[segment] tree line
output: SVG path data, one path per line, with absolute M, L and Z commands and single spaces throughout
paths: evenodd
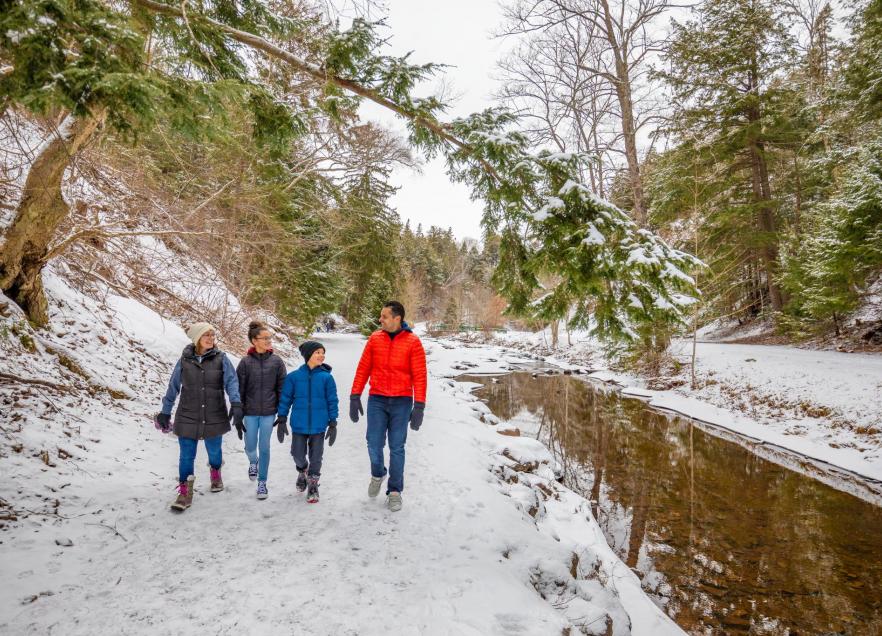
M 669 0 L 515 0 L 505 4 L 506 22 L 499 32 L 518 43 L 498 67 L 505 84 L 498 98 L 523 116 L 533 143 L 584 154 L 583 177 L 599 195 L 632 212 L 634 220 L 699 257 L 708 266 L 696 273 L 703 293 L 699 321 L 773 318 L 778 328 L 796 338 L 843 328 L 843 319 L 858 306 L 882 268 L 882 47 L 882 1 L 869 0 L 840 8 L 825 0 L 702 0 L 686 10 Z
M 299 2 L 172 5 L 146 0 L 110 5 L 92 0 L 2 0 L 0 114 L 19 110 L 45 119 L 57 132 L 34 159 L 0 258 L 0 285 L 39 325 L 47 319 L 40 272 L 47 261 L 76 240 L 102 233 L 101 227 L 60 235 L 71 214 L 59 187 L 72 157 L 86 147 L 123 162 L 187 213 L 166 220 L 216 261 L 222 274 L 246 299 L 300 325 L 337 308 L 352 319 L 364 314 L 359 299 L 411 290 L 436 279 L 432 267 L 410 260 L 405 274 L 375 246 L 406 254 L 408 237 L 389 205 L 391 168 L 414 163 L 413 151 L 446 157 L 451 178 L 465 182 L 484 203 L 485 251 L 492 252 L 479 296 L 498 292 L 511 316 L 591 328 L 607 345 L 664 349 L 673 330 L 685 324 L 696 305 L 695 275 L 702 286 L 701 320 L 773 316 L 780 328 L 798 336 L 830 327 L 839 332 L 843 317 L 858 304 L 882 264 L 880 233 L 880 0 L 867 1 L 841 17 L 823 0 L 700 2 L 686 16 L 667 0 L 518 0 L 507 4 L 504 34 L 518 38 L 518 47 L 500 66 L 505 80 L 499 107 L 446 123 L 438 119 L 446 106 L 439 96 L 416 96 L 414 87 L 439 69 L 383 54 L 382 25 L 358 19 L 345 31 L 310 4 Z M 410 131 L 406 142 L 358 118 L 358 103 L 369 98 L 407 119 Z M 447 264 L 444 286 L 460 288 L 469 259 L 467 249 L 456 265 Z M 447 315 L 468 315 L 461 288 L 459 302 L 443 296 Z M 428 318 L 440 310 L 417 300 Z

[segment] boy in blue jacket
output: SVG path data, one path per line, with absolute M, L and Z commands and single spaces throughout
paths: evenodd
M 281 444 L 288 433 L 286 424 L 289 408 L 291 412 L 291 454 L 294 459 L 298 474 L 296 485 L 299 492 L 307 491 L 307 502 L 314 503 L 319 501 L 318 485 L 322 461 L 324 438 L 328 439 L 329 447 L 335 443 L 338 412 L 338 399 L 336 385 L 331 373 L 331 367 L 325 364 L 325 348 L 320 342 L 306 341 L 298 347 L 306 363 L 286 376 L 279 401 L 276 422 L 278 439 Z

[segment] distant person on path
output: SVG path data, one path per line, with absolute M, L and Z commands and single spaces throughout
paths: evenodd
M 288 433 L 286 422 L 290 408 L 291 414 L 291 452 L 298 474 L 296 487 L 299 492 L 306 490 L 308 503 L 316 503 L 320 500 L 318 488 L 323 456 L 324 441 L 327 437 L 329 447 L 335 443 L 337 431 L 338 405 L 337 387 L 331 373 L 331 367 L 325 364 L 325 346 L 317 341 L 306 341 L 298 347 L 306 363 L 286 376 L 278 405 L 276 422 L 278 439 L 281 444 Z
M 268 493 L 266 485 L 270 460 L 270 442 L 283 386 L 287 371 L 284 363 L 280 357 L 273 353 L 271 332 L 263 322 L 254 321 L 249 324 L 248 338 L 252 346 L 238 364 L 237 373 L 244 414 L 244 422 L 236 424 L 239 440 L 245 435 L 245 451 L 249 461 L 248 476 L 251 481 L 257 480 L 257 499 L 267 499 Z
M 234 421 L 238 430 L 242 425 L 243 415 L 236 372 L 227 355 L 215 347 L 215 329 L 210 323 L 200 322 L 189 327 L 187 334 L 192 343 L 186 346 L 172 373 L 160 412 L 156 417 L 156 424 L 164 433 L 172 429 L 172 410 L 179 393 L 180 398 L 173 422 L 173 431 L 178 437 L 180 449 L 178 495 L 171 507 L 179 511 L 186 510 L 192 504 L 194 480 L 194 464 L 199 440 L 203 440 L 209 459 L 211 492 L 223 491 L 222 473 L 222 436 L 231 429 L 230 418 Z M 224 391 L 230 400 L 231 412 L 227 412 Z
M 402 506 L 403 478 L 408 421 L 412 430 L 417 431 L 422 424 L 426 397 L 427 377 L 425 353 L 420 340 L 404 320 L 406 310 L 399 301 L 389 301 L 383 306 L 379 319 L 381 328 L 370 335 L 359 362 L 350 394 L 350 418 L 355 423 L 364 412 L 360 395 L 370 379 L 370 387 L 367 412 L 367 426 L 366 437 L 371 467 L 371 479 L 368 490 L 369 497 L 376 497 L 387 474 L 384 458 L 384 451 L 387 435 L 389 446 L 389 478 L 386 491 L 388 508 L 397 512 Z

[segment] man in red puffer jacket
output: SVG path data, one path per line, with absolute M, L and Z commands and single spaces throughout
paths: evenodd
M 364 412 L 361 401 L 361 394 L 369 379 L 370 385 L 367 413 L 367 429 L 366 436 L 372 475 L 368 491 L 369 497 L 376 497 L 387 472 L 384 457 L 384 448 L 387 435 L 390 449 L 387 491 L 387 503 L 391 511 L 399 511 L 402 505 L 403 475 L 408 421 L 412 430 L 417 431 L 422 424 L 425 404 L 427 381 L 425 353 L 421 342 L 404 320 L 405 309 L 399 301 L 389 301 L 383 306 L 379 320 L 381 328 L 370 335 L 358 365 L 350 396 L 350 418 L 355 423 Z

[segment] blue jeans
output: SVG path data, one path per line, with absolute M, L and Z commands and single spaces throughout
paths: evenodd
M 179 461 L 179 481 L 186 481 L 189 476 L 194 474 L 194 466 L 198 443 L 197 439 L 178 437 L 180 450 Z M 222 441 L 223 435 L 205 439 L 204 443 L 209 459 L 209 463 L 212 468 L 220 468 L 222 464 Z
M 387 434 L 390 451 L 389 472 L 386 494 L 403 491 L 403 475 L 405 460 L 405 446 L 409 421 L 413 403 L 411 397 L 391 397 L 372 395 L 368 398 L 367 413 L 367 426 L 366 437 L 371 466 L 372 477 L 384 477 L 387 473 L 384 458 L 384 450 Z
M 270 459 L 270 444 L 276 415 L 267 416 L 244 416 L 244 424 L 246 428 L 245 437 L 245 452 L 251 464 L 258 464 L 258 480 L 267 481 L 268 468 Z

